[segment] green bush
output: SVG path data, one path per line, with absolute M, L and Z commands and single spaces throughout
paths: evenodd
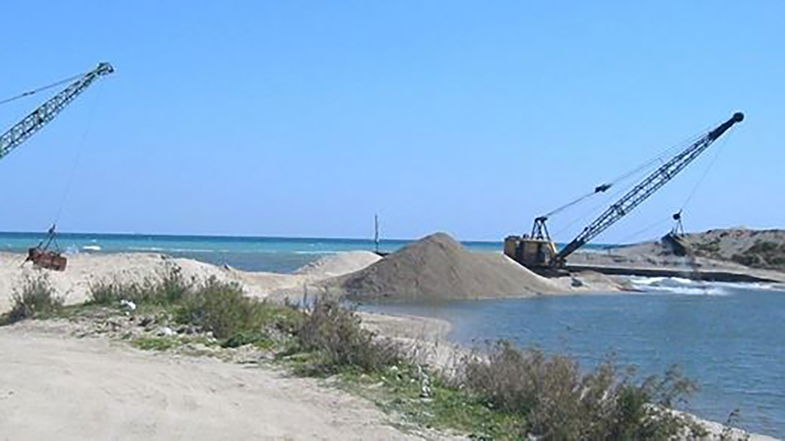
M 202 286 L 185 296 L 178 314 L 178 320 L 184 323 L 193 324 L 213 333 L 215 337 L 221 339 L 231 337 L 243 331 L 260 331 L 264 323 L 264 305 L 256 300 L 245 296 L 240 286 L 233 283 L 221 283 L 214 278 L 210 278 Z
M 317 362 L 311 366 L 313 373 L 328 374 L 344 369 L 358 369 L 365 372 L 374 372 L 400 363 L 404 358 L 400 347 L 389 339 L 378 338 L 371 332 L 361 327 L 361 318 L 353 311 L 342 307 L 334 301 L 320 301 L 315 304 L 312 311 L 306 316 L 296 333 L 296 337 L 301 349 L 314 352 L 319 356 Z
M 671 406 L 694 390 L 694 385 L 673 368 L 662 378 L 651 377 L 639 385 L 633 384 L 628 376 L 622 376 L 613 363 L 603 363 L 592 372 L 582 373 L 574 360 L 561 356 L 548 356 L 538 350 L 521 350 L 504 341 L 492 347 L 487 358 L 470 357 L 466 359 L 461 380 L 469 390 L 486 399 L 489 405 L 503 412 L 519 415 L 524 423 L 522 436 L 532 435 L 548 440 L 668 440 L 679 434 L 698 435 L 701 431 L 687 418 L 663 409 Z
M 91 284 L 89 288 L 90 294 L 89 303 L 104 305 L 114 305 L 123 300 L 128 300 L 140 304 L 170 305 L 178 302 L 193 288 L 194 282 L 185 280 L 179 266 L 171 265 L 155 277 L 144 279 L 140 282 L 131 282 L 125 283 L 114 281 L 99 281 Z
M 299 326 L 300 312 L 292 308 L 257 300 L 246 296 L 239 284 L 222 282 L 211 278 L 182 295 L 177 313 L 178 322 L 200 326 L 203 330 L 212 332 L 216 338 L 225 340 L 224 344 L 233 347 L 245 344 L 262 342 L 270 339 L 270 332 L 278 332 L 285 333 Z
M 10 324 L 24 319 L 37 317 L 55 313 L 61 310 L 64 302 L 64 298 L 57 295 L 46 274 L 43 273 L 36 276 L 24 275 L 21 286 L 14 289 L 12 296 L 12 306 L 11 310 L 0 317 L 0 324 Z

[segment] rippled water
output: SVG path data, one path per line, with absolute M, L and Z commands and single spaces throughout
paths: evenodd
M 236 268 L 251 271 L 290 272 L 320 257 L 338 252 L 375 249 L 371 239 L 261 237 L 127 234 L 62 233 L 57 236 L 59 248 L 69 254 L 120 252 L 154 252 L 195 259 L 219 265 L 227 264 Z M 24 252 L 44 238 L 43 233 L 16 233 L 0 232 L 0 251 Z M 502 252 L 502 242 L 466 241 L 462 244 L 473 251 L 488 252 Z M 381 240 L 380 251 L 392 252 L 408 244 L 411 240 Z M 588 245 L 587 249 L 601 249 L 604 245 Z
M 521 299 L 460 301 L 438 304 L 402 304 L 364 305 L 365 308 L 387 312 L 425 315 L 447 319 L 454 325 L 450 338 L 464 344 L 475 345 L 487 340 L 510 339 L 524 346 L 536 345 L 552 353 L 568 353 L 578 358 L 583 366 L 592 366 L 613 353 L 620 364 L 636 364 L 641 375 L 658 374 L 674 364 L 680 365 L 687 375 L 699 382 L 701 389 L 691 400 L 690 410 L 711 420 L 724 421 L 733 409 L 740 408 L 743 426 L 758 433 L 782 436 L 785 432 L 785 289 L 777 286 L 712 283 L 707 284 L 677 279 L 641 279 L 633 281 L 646 292 L 638 293 L 555 296 Z

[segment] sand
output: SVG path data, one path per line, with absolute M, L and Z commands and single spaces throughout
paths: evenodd
M 20 266 L 25 256 L 18 253 L 0 253 L 0 312 L 7 310 L 10 304 L 10 298 L 14 288 L 19 286 L 25 275 L 35 276 L 44 273 L 58 294 L 65 296 L 66 303 L 71 304 L 83 302 L 88 298 L 90 284 L 101 281 L 134 282 L 149 277 L 157 277 L 174 266 L 180 267 L 185 278 L 203 280 L 213 276 L 220 280 L 240 283 L 249 295 L 260 298 L 271 298 L 280 300 L 286 297 L 299 298 L 307 286 L 314 285 L 326 279 L 357 271 L 378 260 L 379 256 L 371 252 L 355 251 L 324 257 L 306 266 L 294 274 L 240 271 L 229 267 L 221 267 L 185 258 L 174 258 L 161 254 L 147 253 L 78 254 L 69 256 L 68 269 L 63 272 L 36 270 L 30 263 Z
M 363 440 L 446 440 L 452 438 L 432 433 L 427 436 L 403 432 L 393 427 L 386 416 L 371 403 L 336 389 L 323 386 L 316 380 L 291 377 L 271 368 L 228 363 L 208 358 L 179 357 L 135 350 L 123 344 L 96 338 L 79 339 L 40 331 L 34 321 L 0 329 L 0 398 L 0 440 L 25 441 L 55 438 L 63 440 L 104 439 L 140 440 Z
M 425 300 L 472 299 L 506 297 L 522 297 L 549 294 L 568 293 L 591 290 L 612 291 L 621 288 L 609 278 L 588 274 L 560 280 L 548 279 L 534 273 L 499 253 L 478 253 L 469 251 L 445 233 L 435 233 L 413 243 L 360 271 L 330 280 L 326 284 L 332 292 L 336 292 L 355 300 L 379 299 L 392 300 Z
M 692 233 L 685 235 L 685 240 L 698 256 L 736 262 L 753 267 L 785 271 L 785 230 L 776 229 L 764 230 L 754 230 L 743 228 L 733 228 L 731 229 L 715 229 L 700 233 Z

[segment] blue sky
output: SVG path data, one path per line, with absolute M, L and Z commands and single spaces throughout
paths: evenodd
M 4 3 L 3 67 L 0 71 L 0 98 L 90 69 L 99 61 L 112 61 L 118 72 L 93 86 L 49 126 L 0 162 L 4 231 L 40 231 L 57 218 L 62 231 L 358 237 L 371 235 L 373 212 L 379 212 L 386 237 L 411 238 L 441 229 L 464 239 L 496 239 L 530 229 L 530 220 L 742 110 L 748 118 L 662 191 L 598 239 L 602 243 L 657 237 L 671 226 L 668 219 L 698 186 L 685 209 L 685 225 L 692 230 L 729 226 L 784 227 L 785 154 L 779 134 L 785 114 L 785 35 L 782 31 L 785 3 L 778 1 L 565 2 L 461 1 L 56 2 Z M 565 242 L 611 200 L 599 199 L 553 219 L 552 230 Z M 50 95 L 0 105 L 3 131 Z

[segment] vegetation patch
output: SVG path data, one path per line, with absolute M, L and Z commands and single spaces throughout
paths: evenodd
M 246 296 L 239 284 L 220 281 L 213 277 L 201 282 L 185 279 L 178 267 L 172 267 L 158 277 L 146 279 L 139 283 L 99 282 L 90 286 L 90 305 L 104 305 L 119 309 L 132 303 L 134 310 L 164 317 L 164 322 L 168 316 L 174 324 L 186 325 L 198 332 L 212 334 L 224 347 L 236 347 L 252 343 L 261 348 L 272 348 L 277 335 L 283 338 L 300 324 L 302 313 L 294 308 L 257 300 Z
M 323 301 L 315 304 L 313 310 L 304 317 L 300 326 L 295 330 L 296 350 L 308 352 L 312 352 L 317 356 L 310 365 L 304 366 L 304 370 L 314 374 L 332 374 L 345 370 L 356 370 L 367 373 L 380 371 L 388 367 L 400 364 L 404 359 L 401 348 L 390 339 L 381 338 L 361 326 L 361 320 L 355 312 L 345 308 L 335 302 Z
M 741 253 L 732 255 L 731 260 L 736 262 L 751 267 L 780 269 L 785 267 L 785 244 L 767 241 L 758 240 L 750 247 Z
M 705 435 L 704 431 L 688 417 L 667 410 L 678 404 L 683 404 L 688 396 L 696 390 L 694 383 L 684 377 L 674 368 L 668 371 L 663 378 L 651 377 L 639 384 L 634 383 L 631 376 L 621 374 L 612 362 L 600 364 L 595 370 L 585 373 L 580 370 L 576 361 L 564 356 L 548 356 L 538 350 L 521 350 L 506 342 L 500 342 L 491 348 L 487 358 L 470 357 L 465 361 L 462 381 L 466 388 L 486 400 L 490 408 L 520 416 L 521 428 L 520 437 L 533 435 L 541 439 L 570 440 L 668 440 L 680 434 L 690 440 Z
M 63 309 L 64 297 L 57 295 L 48 278 L 45 272 L 34 275 L 25 275 L 20 286 L 14 289 L 12 296 L 12 306 L 10 311 L 0 316 L 0 325 L 5 325 L 14 323 L 25 319 L 46 317 L 54 315 Z
M 405 364 L 400 367 L 394 366 L 382 371 L 366 374 L 355 371 L 348 371 L 340 374 L 341 386 L 372 401 L 386 412 L 399 416 L 405 423 L 412 426 L 459 432 L 468 435 L 469 439 L 506 441 L 519 440 L 522 429 L 521 418 L 517 415 L 492 409 L 481 397 L 446 382 L 439 376 L 412 364 Z

